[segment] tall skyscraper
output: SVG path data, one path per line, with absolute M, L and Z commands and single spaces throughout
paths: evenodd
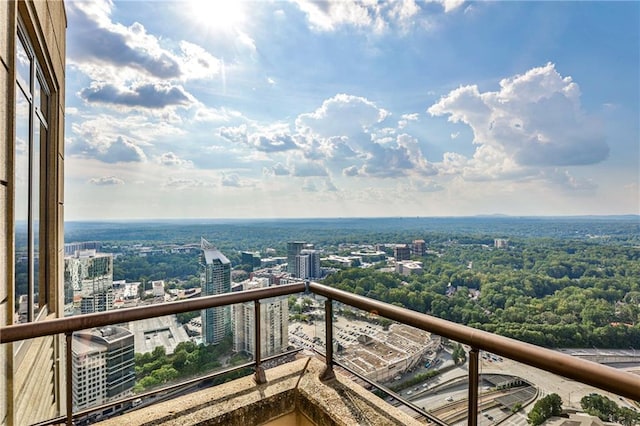
M 74 302 L 74 297 L 79 295 L 81 314 L 105 311 L 113 309 L 113 258 L 111 254 L 103 253 L 97 253 L 95 249 L 88 250 L 77 250 L 73 255 L 65 257 L 64 283 L 65 303 L 68 306 Z
M 259 327 L 260 325 L 261 357 L 265 357 L 279 353 L 285 350 L 288 345 L 288 301 L 286 297 L 261 300 Z M 254 341 L 255 319 L 254 302 L 249 302 L 233 306 L 234 316 L 234 350 L 238 352 L 245 352 L 251 355 L 255 355 L 255 345 Z M 237 286 L 238 291 L 269 286 L 269 278 L 254 278 Z
M 296 256 L 298 256 L 305 246 L 306 243 L 301 241 L 296 241 L 292 242 L 287 242 L 287 272 L 293 275 L 296 275 Z
M 134 336 L 127 328 L 115 326 L 105 327 L 105 328 L 76 332 L 73 336 L 72 347 L 73 367 L 72 378 L 73 405 L 75 411 L 94 406 L 100 405 L 131 394 L 135 381 Z
M 311 249 L 303 249 L 297 257 L 296 255 L 295 272 L 296 277 L 304 279 L 311 278 L 318 278 L 321 276 L 320 261 L 320 256 L 319 251 Z
M 201 241 L 202 257 L 201 255 L 202 278 L 202 296 L 206 296 L 227 293 L 231 291 L 231 263 L 218 249 L 203 238 L 202 237 Z M 202 328 L 202 333 L 203 339 L 206 344 L 218 344 L 224 337 L 229 325 L 229 307 L 219 307 L 201 310 Z

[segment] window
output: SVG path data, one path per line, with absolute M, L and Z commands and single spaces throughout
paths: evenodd
M 44 203 L 46 176 L 45 160 L 48 141 L 48 122 L 50 93 L 30 42 L 22 25 L 18 25 L 16 49 L 16 77 L 14 171 L 14 196 L 15 292 L 16 322 L 33 321 L 39 311 L 47 303 L 39 259 L 45 255 L 41 243 L 40 225 L 44 220 Z

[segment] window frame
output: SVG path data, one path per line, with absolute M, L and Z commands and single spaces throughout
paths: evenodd
M 51 301 L 47 283 L 48 237 L 46 230 L 48 215 L 48 195 L 53 189 L 47 185 L 51 172 L 48 162 L 49 151 L 52 143 L 51 118 L 53 107 L 53 98 L 50 83 L 44 73 L 38 53 L 22 18 L 18 14 L 15 35 L 15 54 L 14 107 L 17 111 L 19 97 L 23 97 L 28 105 L 28 123 L 27 158 L 28 170 L 22 175 L 27 177 L 27 194 L 19 194 L 16 189 L 17 165 L 17 130 L 18 116 L 14 115 L 14 133 L 12 162 L 14 165 L 12 175 L 13 183 L 13 255 L 14 268 L 13 281 L 14 305 L 19 298 L 17 283 L 17 250 L 16 231 L 17 215 L 15 210 L 18 202 L 18 197 L 26 197 L 27 203 L 25 215 L 27 232 L 26 241 L 27 271 L 27 314 L 25 320 L 17 322 L 32 322 L 48 314 Z M 27 82 L 22 81 L 17 62 L 19 48 L 23 49 L 29 61 Z M 19 314 L 20 306 L 14 306 L 13 315 Z M 36 293 L 38 306 L 36 311 Z

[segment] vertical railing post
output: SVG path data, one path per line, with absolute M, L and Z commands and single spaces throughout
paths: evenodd
M 333 310 L 332 299 L 328 298 L 325 301 L 325 346 L 326 344 L 325 350 L 326 366 L 324 371 L 321 375 L 319 380 L 323 381 L 330 380 L 336 377 L 333 368 Z
M 260 306 L 260 301 L 255 299 L 254 304 L 254 335 L 255 343 L 254 341 L 255 365 L 255 372 L 254 379 L 257 384 L 262 384 L 266 383 L 266 375 L 264 370 L 261 364 L 261 334 L 260 330 L 261 326 Z
M 477 418 L 478 414 L 478 398 L 479 376 L 479 350 L 476 348 L 472 348 L 469 352 L 469 369 L 468 392 L 468 426 L 477 426 L 478 420 Z
M 67 332 L 65 341 L 65 370 L 66 384 L 65 388 L 66 398 L 66 424 L 69 426 L 73 426 L 73 404 L 72 381 L 73 377 L 72 362 L 72 344 L 73 332 Z

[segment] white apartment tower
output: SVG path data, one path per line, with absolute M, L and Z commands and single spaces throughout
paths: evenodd
M 318 278 L 321 276 L 320 259 L 320 255 L 318 250 L 310 249 L 304 249 L 296 256 L 295 267 L 295 273 L 297 277 L 302 279 L 313 278 Z
M 261 301 L 260 312 L 260 325 L 261 357 L 266 357 L 285 351 L 288 345 L 288 298 L 269 298 Z M 244 352 L 251 355 L 255 355 L 254 329 L 255 325 L 255 313 L 253 301 L 233 306 L 234 330 L 234 351 L 239 352 Z M 238 286 L 238 290 L 245 290 L 269 287 L 269 278 L 254 278 L 253 280 L 245 282 Z
M 202 278 L 202 296 L 206 296 L 227 293 L 231 291 L 231 263 L 218 249 L 203 238 L 202 237 L 201 241 L 202 257 L 201 255 Z M 229 307 L 217 307 L 206 309 L 201 311 L 202 328 L 202 335 L 203 339 L 206 344 L 217 344 L 224 338 L 229 324 Z

